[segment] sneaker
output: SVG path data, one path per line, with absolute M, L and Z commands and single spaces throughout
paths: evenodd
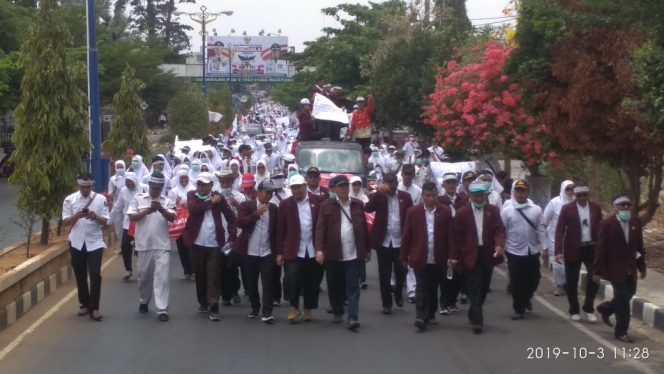
M 635 342 L 633 338 L 632 338 L 626 334 L 625 334 L 617 337 L 615 338 L 618 340 L 625 343 L 633 343 Z
M 472 329 L 474 334 L 481 334 L 483 330 L 483 326 L 481 325 L 473 325 L 473 327 Z
M 281 301 L 279 300 L 274 300 L 273 303 L 273 307 L 279 307 L 281 305 Z
M 144 313 L 148 313 L 148 304 L 146 303 L 147 304 L 140 303 L 139 306 L 139 313 L 144 314 Z
M 409 303 L 413 304 L 416 303 L 416 298 L 414 297 L 408 297 L 408 299 Z
M 579 314 L 572 314 L 571 317 L 572 320 L 576 322 L 578 322 L 582 319 L 581 318 Z
M 447 308 L 450 313 L 454 313 L 459 312 L 459 310 L 456 305 L 452 305 L 454 306 L 451 306 Z
M 382 313 L 382 314 L 387 315 L 391 315 L 392 313 L 392 309 L 389 307 L 385 307 L 387 308 L 383 308 Z
M 349 321 L 347 326 L 348 330 L 355 332 L 359 329 L 360 325 L 361 324 L 357 321 Z
M 520 313 L 514 313 L 513 315 L 512 313 L 511 319 L 514 320 L 520 320 L 524 318 L 524 314 Z
M 184 274 L 183 279 L 186 280 L 193 280 L 193 274 Z
M 360 287 L 363 291 L 364 290 L 368 289 L 368 284 L 366 282 L 362 282 L 360 283 Z
M 97 310 L 95 310 L 91 312 L 90 317 L 92 320 L 97 321 L 102 321 L 103 317 L 101 313 Z
M 421 331 L 425 331 L 426 329 L 426 323 L 424 320 L 420 319 L 416 319 L 414 323 L 414 324 L 420 332 Z
M 287 318 L 288 322 L 292 324 L 297 322 L 297 319 L 298 311 L 296 308 L 292 307 L 289 310 L 288 316 Z
M 130 271 L 126 271 L 125 274 L 122 279 L 123 279 L 124 282 L 128 282 L 132 276 L 132 272 Z
M 249 313 L 247 317 L 250 319 L 254 319 L 258 317 L 259 316 L 257 311 L 253 311 Z
M 220 314 L 213 312 L 212 311 L 209 315 L 209 319 L 214 322 L 220 321 L 222 320 L 222 316 Z
M 80 307 L 77 313 L 78 316 L 85 316 L 90 314 L 90 313 L 87 307 Z
M 555 291 L 554 289 L 553 295 L 556 296 L 562 296 L 566 294 L 563 292 L 558 288 L 557 287 Z
M 206 305 L 200 305 L 197 311 L 199 313 L 207 313 L 209 310 L 208 306 Z
M 163 312 L 158 314 L 158 320 L 162 322 L 165 322 L 169 320 L 169 317 L 167 313 Z
M 233 305 L 234 304 L 240 304 L 241 302 L 241 297 L 236 292 L 232 298 Z
M 592 323 L 596 323 L 598 320 L 595 314 L 593 313 L 586 313 L 586 315 L 588 322 Z
M 436 319 L 435 318 L 431 318 L 426 320 L 427 324 L 432 325 L 437 325 L 438 323 Z
M 333 323 L 339 323 L 343 322 L 343 316 L 341 315 L 334 315 L 333 319 Z
M 306 322 L 308 322 L 312 320 L 312 313 L 310 309 L 304 308 L 303 311 L 303 320 Z
M 275 322 L 275 318 L 271 315 L 267 315 L 269 316 L 263 316 L 261 319 L 262 322 L 268 324 L 273 324 Z
M 439 314 L 447 316 L 450 315 L 450 310 L 449 312 L 448 308 L 442 307 L 439 310 Z

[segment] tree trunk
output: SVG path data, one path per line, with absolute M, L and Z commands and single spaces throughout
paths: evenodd
M 626 155 L 627 159 L 625 163 L 626 165 L 626 173 L 628 178 L 630 190 L 629 192 L 629 196 L 632 202 L 633 209 L 633 215 L 638 215 L 639 211 L 638 207 L 640 206 L 641 186 L 640 178 L 642 174 L 642 169 L 640 159 L 639 157 L 632 154 Z
M 662 187 L 664 172 L 663 168 L 664 164 L 664 160 L 660 157 L 652 161 L 648 169 L 648 185 L 647 200 L 644 204 L 645 213 L 640 217 L 641 221 L 644 226 L 650 222 L 653 218 L 657 209 L 659 208 L 659 198 Z
M 48 245 L 49 235 L 49 227 L 50 229 L 49 220 L 47 219 L 42 219 L 42 228 L 40 244 L 44 245 Z
M 431 5 L 430 0 L 424 0 L 424 21 L 425 25 L 428 25 L 431 19 Z

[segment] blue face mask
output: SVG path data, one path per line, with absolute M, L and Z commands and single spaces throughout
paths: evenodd
M 484 207 L 485 203 L 485 202 L 480 203 L 472 202 L 473 207 L 477 209 L 482 209 Z
M 210 199 L 211 197 L 211 195 L 210 194 L 206 195 L 202 195 L 198 192 L 196 192 L 195 195 L 197 198 L 205 201 Z
M 200 165 L 194 164 L 191 165 L 191 170 L 195 172 L 201 171 L 200 170 Z
M 485 191 L 491 191 L 492 187 L 492 182 L 484 182 L 484 187 Z
M 630 220 L 631 218 L 631 211 L 627 210 L 619 210 L 617 214 L 618 218 L 622 221 L 625 222 Z
M 332 200 L 336 200 L 336 193 L 334 192 L 330 192 L 329 194 L 329 198 Z
M 288 174 L 288 178 L 289 180 L 292 176 L 297 175 L 297 172 L 295 171 L 289 171 Z

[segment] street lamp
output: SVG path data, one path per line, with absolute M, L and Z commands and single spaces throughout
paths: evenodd
M 200 34 L 202 38 L 201 54 L 202 76 L 202 91 L 205 98 L 207 94 L 206 77 L 206 67 L 207 69 L 206 60 L 206 39 L 207 33 L 206 28 L 206 24 L 215 20 L 220 15 L 232 16 L 233 11 L 208 12 L 206 7 L 204 5 L 200 7 L 200 11 L 190 13 L 177 11 L 172 14 L 177 15 L 187 15 L 194 21 L 202 25 L 202 30 Z

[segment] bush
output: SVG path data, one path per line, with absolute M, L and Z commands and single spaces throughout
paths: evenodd
M 189 88 L 179 93 L 170 100 L 167 111 L 169 131 L 172 137 L 179 136 L 180 139 L 184 140 L 201 138 L 207 134 L 208 118 L 208 104 L 200 91 L 197 87 L 191 86 Z

